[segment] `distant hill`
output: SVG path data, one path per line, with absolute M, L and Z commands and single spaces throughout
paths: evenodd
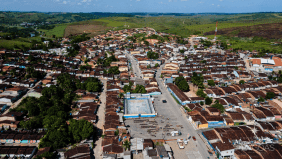
M 12 25 L 19 24 L 23 22 L 34 23 L 38 24 L 39 23 L 45 22 L 56 23 L 54 24 L 61 23 L 71 23 L 76 22 L 89 20 L 93 19 L 97 19 L 105 17 L 115 17 L 119 16 L 126 17 L 131 17 L 135 15 L 120 13 L 54 13 L 50 12 L 46 13 L 32 12 L 0 12 L 0 24 L 5 24 Z

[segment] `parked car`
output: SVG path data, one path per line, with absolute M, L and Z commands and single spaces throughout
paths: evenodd
M 180 149 L 184 149 L 184 144 L 182 140 L 181 139 L 177 139 L 177 143 Z
M 163 103 L 167 103 L 167 101 L 166 100 L 162 100 Z
M 195 135 L 194 137 L 193 135 L 193 140 L 196 141 Z

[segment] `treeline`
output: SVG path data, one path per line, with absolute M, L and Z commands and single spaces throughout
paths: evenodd
M 38 29 L 41 29 L 50 30 L 55 28 L 55 25 L 40 25 L 39 24 Z
M 18 107 L 10 110 L 10 111 L 14 111 L 26 113 L 29 120 L 21 121 L 19 126 L 25 129 L 47 128 L 47 134 L 42 138 L 39 147 L 51 147 L 55 149 L 61 148 L 66 146 L 69 144 L 75 143 L 88 138 L 94 135 L 95 131 L 93 124 L 85 120 L 81 120 L 77 121 L 72 118 L 70 113 L 71 109 L 72 102 L 79 97 L 73 92 L 78 89 L 84 89 L 86 83 L 86 88 L 89 85 L 96 85 L 92 88 L 98 88 L 90 91 L 101 91 L 102 85 L 98 79 L 92 78 L 88 79 L 85 84 L 73 78 L 68 74 L 62 74 L 58 76 L 57 82 L 58 81 L 57 85 L 52 85 L 51 87 L 47 87 L 42 90 L 42 95 L 40 98 L 30 97 L 24 98 L 21 102 Z M 69 124 L 66 124 L 68 120 Z
M 15 27 L 8 27 L 0 26 L 0 31 L 2 31 L 4 33 L 10 33 L 6 35 L 2 35 L 2 39 L 11 40 L 11 39 L 15 39 L 19 37 L 21 37 L 26 38 L 31 36 L 31 33 L 35 34 L 36 37 L 39 34 L 32 28 L 20 28 L 22 29 Z
M 23 23 L 21 22 L 26 22 L 36 24 L 41 24 L 47 22 L 49 22 L 53 24 L 64 23 L 69 23 L 83 21 L 94 19 L 97 19 L 105 17 L 131 17 L 135 16 L 131 14 L 119 13 L 40 13 L 32 12 L 34 13 L 20 12 L 0 12 L 1 17 L 0 24 L 4 24 L 13 25 Z

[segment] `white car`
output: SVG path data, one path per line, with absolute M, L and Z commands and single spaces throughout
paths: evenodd
M 183 141 L 181 139 L 177 139 L 177 143 L 180 149 L 184 149 L 185 148 L 184 145 Z

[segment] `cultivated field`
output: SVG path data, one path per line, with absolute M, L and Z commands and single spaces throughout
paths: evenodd
M 108 29 L 110 29 L 110 27 L 107 27 L 105 23 L 97 21 L 83 21 L 85 22 L 80 22 L 71 24 L 67 26 L 64 33 L 64 37 L 67 37 L 71 35 L 77 35 L 85 33 L 91 33 L 88 36 L 92 37 L 96 35 L 102 34 L 103 33 Z

